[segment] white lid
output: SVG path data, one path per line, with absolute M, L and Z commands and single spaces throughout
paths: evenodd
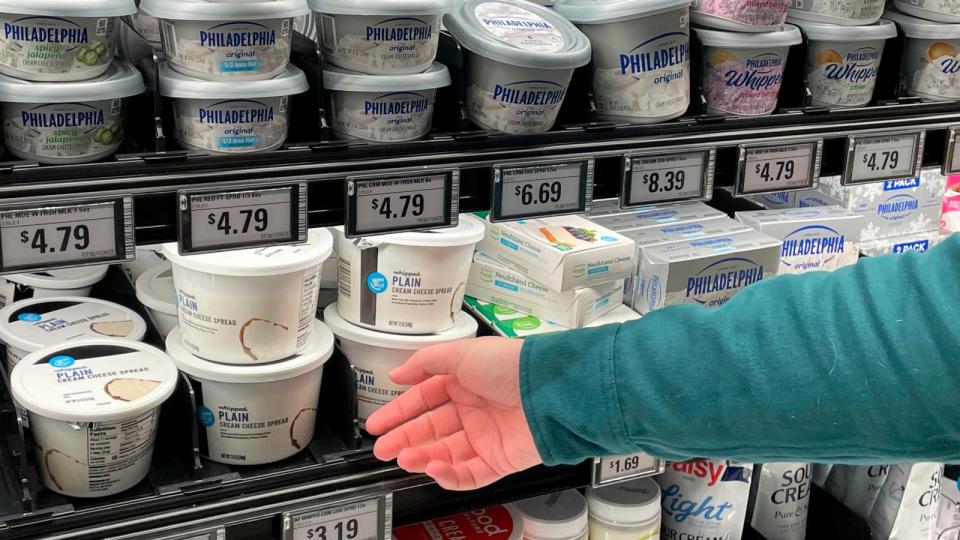
M 397 75 L 370 75 L 345 70 L 329 65 L 324 69 L 323 76 L 324 86 L 327 90 L 342 91 L 371 92 L 396 92 L 435 89 L 448 86 L 452 83 L 448 68 L 440 63 L 434 62 L 428 70 L 419 74 Z
M 133 15 L 137 10 L 134 0 L 0 0 L 0 13 L 6 13 L 63 17 L 115 17 Z
M 105 73 L 99 77 L 89 80 L 73 82 L 42 82 L 28 81 L 0 75 L 0 101 L 22 103 L 46 103 L 79 102 L 106 100 L 128 97 L 141 94 L 145 88 L 142 76 L 130 63 L 123 61 L 115 61 Z
M 21 300 L 11 304 L 0 310 L 0 341 L 19 349 L 30 352 L 49 346 L 61 344 L 67 340 L 86 339 L 121 338 L 140 341 L 146 332 L 146 322 L 134 311 L 121 305 L 93 298 L 59 296 Z M 48 324 L 58 320 L 65 321 L 54 325 Z
M 309 230 L 307 243 L 191 255 L 179 255 L 176 242 L 163 245 L 163 254 L 172 264 L 196 271 L 219 275 L 242 276 L 247 277 L 277 275 L 296 272 L 321 264 L 332 252 L 333 240 L 331 234 L 326 229 L 318 228 Z
M 174 316 L 178 313 L 176 298 L 176 291 L 173 280 L 172 271 L 172 264 L 165 262 L 151 268 L 139 276 L 136 282 L 136 297 L 145 307 Z
M 566 540 L 579 538 L 585 533 L 588 527 L 588 519 L 587 504 L 585 499 L 577 490 L 568 490 L 561 492 L 527 499 L 513 504 L 522 515 L 524 537 L 540 540 Z
M 303 352 L 284 360 L 256 365 L 236 365 L 219 363 L 206 360 L 194 355 L 183 346 L 178 328 L 174 329 L 166 338 L 166 350 L 180 370 L 189 375 L 211 381 L 231 383 L 260 383 L 291 379 L 319 368 L 332 356 L 334 345 L 334 335 L 321 321 L 315 320 L 306 347 Z
M 600 2 L 596 0 L 558 0 L 553 4 L 553 9 L 574 23 L 602 23 L 648 15 L 661 11 L 690 6 L 690 0 L 611 0 Z
M 375 347 L 404 350 L 417 350 L 438 344 L 477 337 L 478 325 L 476 320 L 463 311 L 459 311 L 454 318 L 455 325 L 450 329 L 436 334 L 410 335 L 384 333 L 351 324 L 340 315 L 336 303 L 326 306 L 323 315 L 323 321 L 334 333 L 339 338 Z
M 661 510 L 660 501 L 660 487 L 652 478 L 644 478 L 605 487 L 587 489 L 587 499 L 590 515 L 598 520 L 613 524 L 628 524 L 641 523 L 659 516 Z
M 697 28 L 693 28 L 705 46 L 732 48 L 784 47 L 798 44 L 802 42 L 802 37 L 796 26 L 785 24 L 780 29 L 770 32 L 749 33 Z
M 164 352 L 147 344 L 117 339 L 86 339 L 60 344 L 31 353 L 18 362 L 11 375 L 12 394 L 18 403 L 32 413 L 48 418 L 70 422 L 104 422 L 124 420 L 157 408 L 175 391 L 178 379 L 176 366 Z
M 460 214 L 458 226 L 452 228 L 399 233 L 365 237 L 358 239 L 346 239 L 344 235 L 343 226 L 334 227 L 340 235 L 342 241 L 357 241 L 370 245 L 389 244 L 422 247 L 451 247 L 475 244 L 481 241 L 485 233 L 485 227 L 483 221 L 470 214 Z
M 141 0 L 140 9 L 152 16 L 164 19 L 181 20 L 207 20 L 268 19 L 291 18 L 307 15 L 310 11 L 305 0 L 275 0 L 255 2 L 198 2 L 194 0 Z
M 935 22 L 922 19 L 910 16 L 890 8 L 887 8 L 882 17 L 897 23 L 902 30 L 905 36 L 909 38 L 932 39 L 955 39 L 960 38 L 960 24 L 954 24 Z
M 310 8 L 318 12 L 330 14 L 357 15 L 439 15 L 450 11 L 455 3 L 451 0 L 317 0 L 308 0 Z
M 453 12 L 444 16 L 444 24 L 462 46 L 474 53 L 489 59 L 516 66 L 543 69 L 570 69 L 586 65 L 591 60 L 591 46 L 588 38 L 566 19 L 550 9 L 522 0 L 467 0 L 460 3 Z
M 787 21 L 800 27 L 810 40 L 845 42 L 854 42 L 872 40 L 883 40 L 896 37 L 897 33 L 896 27 L 892 22 L 882 19 L 874 23 L 861 26 L 844 26 L 791 18 Z
M 0 276 L 0 278 L 23 285 L 45 289 L 62 290 L 77 289 L 90 286 L 100 281 L 108 271 L 109 265 L 98 265 L 94 266 L 47 270 L 40 272 Z
M 306 92 L 309 88 L 306 76 L 299 68 L 289 63 L 284 72 L 271 79 L 246 81 L 212 81 L 197 79 L 178 73 L 163 62 L 160 66 L 160 94 L 167 97 L 198 99 L 234 99 L 288 96 Z

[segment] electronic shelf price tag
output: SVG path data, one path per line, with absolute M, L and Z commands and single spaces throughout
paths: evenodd
M 887 134 L 871 134 L 848 136 L 846 158 L 841 185 L 853 185 L 895 180 L 912 179 L 919 175 L 922 162 L 925 134 L 923 130 Z
M 178 250 L 183 255 L 306 242 L 307 238 L 307 186 L 305 182 L 267 187 L 241 187 L 228 191 L 213 189 L 195 189 L 178 191 Z
M 459 224 L 459 189 L 460 169 L 428 170 L 389 175 L 355 176 L 346 178 L 345 223 L 345 235 L 349 238 L 422 230 L 455 227 Z
M 620 207 L 630 208 L 659 203 L 668 203 L 686 201 L 710 201 L 713 193 L 716 153 L 716 148 L 708 148 L 679 151 L 655 151 L 639 153 L 629 153 L 624 156 L 624 163 Z
M 283 540 L 389 540 L 392 536 L 392 511 L 393 497 L 391 493 L 378 496 L 363 496 L 333 503 L 312 505 L 283 513 Z
M 135 259 L 135 250 L 133 198 L 128 196 L 77 199 L 72 201 L 44 202 L 0 205 L 0 273 L 24 272 L 111 263 Z
M 585 159 L 493 165 L 493 176 L 492 207 L 490 217 L 492 222 L 508 221 L 538 217 L 556 216 L 587 212 L 590 208 L 593 192 L 595 159 Z
M 105 540 L 225 540 L 226 536 L 226 531 L 224 526 L 201 526 L 201 527 L 186 530 L 186 528 L 177 527 L 178 531 L 176 532 L 165 531 L 161 532 L 155 531 L 149 531 L 142 533 L 136 533 L 114 537 L 110 537 Z
M 591 485 L 596 488 L 660 474 L 664 472 L 666 463 L 644 453 L 630 454 L 632 455 L 599 458 L 595 458 L 593 464 L 593 475 Z
M 736 189 L 735 196 L 751 195 L 775 192 L 804 190 L 815 188 L 819 180 L 823 149 L 823 138 L 811 140 L 783 142 L 774 144 L 740 145 Z
M 957 147 L 960 140 L 960 126 L 950 128 L 947 133 L 945 155 L 943 160 L 942 173 L 945 176 L 956 174 L 960 174 L 960 154 Z

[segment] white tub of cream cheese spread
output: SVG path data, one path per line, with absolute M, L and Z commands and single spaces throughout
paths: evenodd
M 889 8 L 884 17 L 898 24 L 906 39 L 901 65 L 901 79 L 909 95 L 932 100 L 955 100 L 960 98 L 960 24 L 951 24 L 924 20 L 900 13 Z
M 0 308 L 19 300 L 57 296 L 86 297 L 90 295 L 92 286 L 104 278 L 109 268 L 106 264 L 94 266 L 60 269 L 55 269 L 31 273 L 3 275 L 0 279 Z
M 143 273 L 137 280 L 135 285 L 137 298 L 147 309 L 151 318 L 160 334 L 165 337 L 178 326 L 178 311 L 176 291 L 173 282 L 172 266 L 168 263 L 162 263 Z
M 844 26 L 856 26 L 872 24 L 880 18 L 884 11 L 885 2 L 881 0 L 797 0 L 790 3 L 789 16 L 790 18 Z
M 894 0 L 893 4 L 901 11 L 912 16 L 931 21 L 951 23 L 960 23 L 960 4 L 955 0 Z

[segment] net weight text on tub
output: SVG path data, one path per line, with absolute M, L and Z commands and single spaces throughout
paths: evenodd
M 814 188 L 818 179 L 822 152 L 822 140 L 808 142 L 756 147 L 741 147 L 740 181 L 738 185 L 738 194 L 751 194 L 790 190 Z
M 310 509 L 289 514 L 284 536 L 285 540 L 381 540 L 384 520 L 381 519 L 383 497 L 336 504 L 318 509 Z
M 621 205 L 626 208 L 656 203 L 701 200 L 709 200 L 712 187 L 716 154 L 716 149 L 699 150 L 665 153 L 659 151 L 640 156 L 625 155 L 625 162 Z
M 594 161 L 589 159 L 570 162 L 553 162 L 532 164 L 498 165 L 494 166 L 494 181 L 492 197 L 493 204 L 492 213 L 493 221 L 512 220 L 536 217 L 555 216 L 586 211 L 589 207 L 592 195 Z
M 848 139 L 848 151 L 844 177 L 844 183 L 864 183 L 912 178 L 918 174 L 920 158 L 922 154 L 924 135 L 919 132 L 912 132 L 888 135 L 852 136 Z

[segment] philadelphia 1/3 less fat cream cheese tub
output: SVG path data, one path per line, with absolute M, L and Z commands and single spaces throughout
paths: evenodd
M 960 98 L 960 24 L 951 24 L 928 21 L 908 16 L 891 9 L 886 11 L 885 17 L 897 23 L 906 38 L 901 67 L 901 80 L 909 95 L 932 100 L 954 100 Z
M 457 311 L 453 328 L 435 334 L 415 335 L 393 334 L 373 330 L 350 324 L 338 312 L 337 304 L 332 304 L 324 310 L 323 321 L 333 332 L 340 348 L 355 371 L 357 385 L 358 413 L 361 428 L 365 427 L 366 419 L 379 409 L 403 393 L 410 387 L 394 384 L 389 376 L 390 371 L 399 367 L 417 351 L 430 346 L 475 337 L 478 329 L 477 321 L 462 311 Z
M 337 228 L 337 246 L 339 261 L 338 312 L 350 323 L 385 332 L 404 334 L 431 334 L 448 330 L 456 325 L 456 316 L 460 312 L 475 245 L 484 237 L 484 224 L 471 215 L 461 215 L 458 227 L 449 229 L 393 234 L 347 240 L 341 227 Z
M 146 13 L 160 20 L 164 54 L 174 69 L 192 77 L 213 80 L 247 80 L 268 79 L 282 73 L 289 62 L 293 36 L 292 19 L 310 13 L 305 0 L 277 0 L 257 2 L 200 2 L 192 0 L 143 0 L 140 7 Z
M 194 255 L 180 255 L 176 243 L 164 244 L 164 255 L 173 263 L 173 277 L 179 308 L 179 335 L 184 345 L 191 353 L 207 360 L 229 364 L 262 364 L 284 359 L 303 351 L 307 346 L 317 307 L 320 266 L 332 250 L 332 238 L 325 229 L 310 230 L 308 243 Z
M 92 0 L 80 2 L 75 0 L 1 0 L 0 5 L 0 73 L 22 79 L 37 81 L 76 81 L 94 78 L 104 73 L 114 61 L 116 39 L 121 23 L 118 18 L 134 14 L 136 7 L 133 0 Z
M 28 355 L 11 374 L 11 391 L 16 402 L 28 411 L 37 460 L 44 485 L 53 491 L 67 496 L 88 498 L 111 495 L 129 489 L 141 481 L 149 471 L 157 433 L 161 404 L 174 393 L 178 381 L 177 370 L 170 358 L 160 350 L 145 344 L 117 340 L 88 339 L 56 345 Z
M 305 76 L 301 70 L 290 64 L 281 75 L 269 80 L 245 81 L 241 83 L 226 81 L 206 81 L 181 75 L 164 63 L 160 68 L 160 94 L 173 99 L 175 137 L 180 146 L 220 154 L 238 154 L 273 150 L 283 145 L 289 133 L 291 96 L 305 92 L 309 87 Z
M 104 278 L 109 268 L 107 264 L 83 267 L 45 270 L 41 272 L 5 275 L 0 278 L 0 309 L 18 300 L 56 296 L 86 297 L 90 295 L 92 286 Z
M 323 71 L 324 87 L 330 95 L 331 126 L 337 137 L 350 139 L 359 139 L 374 143 L 411 141 L 424 137 L 431 129 L 437 90 L 450 85 L 451 79 L 447 66 L 435 62 L 426 72 L 406 75 L 369 75 L 349 72 L 332 66 Z
M 309 4 L 315 13 L 319 42 L 325 59 L 330 63 L 341 68 L 362 73 L 380 75 L 396 75 L 420 73 L 430 68 L 437 54 L 441 16 L 453 8 L 454 0 L 310 0 Z
M 573 22 L 590 38 L 593 52 L 593 85 L 598 112 L 602 118 L 637 123 L 656 123 L 679 117 L 687 111 L 690 99 L 689 0 L 631 0 L 601 3 L 590 0 L 558 0 L 553 9 Z
M 97 79 L 68 83 L 28 82 L 0 74 L 0 118 L 2 122 L 4 147 L 17 158 L 47 164 L 72 164 L 92 162 L 115 154 L 124 140 L 129 98 L 140 94 L 145 90 L 143 80 L 139 72 L 127 62 L 117 62 Z
M 591 57 L 590 40 L 567 20 L 550 9 L 521 0 L 467 0 L 460 3 L 453 13 L 444 16 L 444 24 L 467 52 L 466 108 L 470 119 L 482 128 L 512 134 L 533 134 L 546 132 L 553 127 L 564 99 L 575 68 L 588 64 Z
M 324 364 L 333 355 L 334 335 L 320 321 L 310 320 L 308 341 L 302 352 L 285 360 L 253 366 L 236 366 L 207 361 L 192 354 L 183 345 L 178 329 L 167 337 L 166 346 L 177 367 L 187 375 L 196 396 L 201 453 L 213 461 L 230 464 L 253 465 L 275 462 L 293 455 L 306 448 L 313 438 Z

